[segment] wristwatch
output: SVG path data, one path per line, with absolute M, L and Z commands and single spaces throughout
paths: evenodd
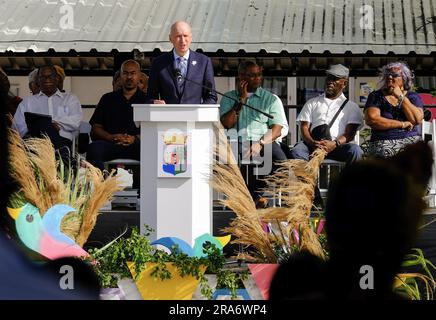
M 333 140 L 335 141 L 336 147 L 339 147 L 341 144 L 339 140 L 337 139 Z
M 263 138 L 262 137 L 259 141 L 259 144 L 263 147 L 265 143 L 264 142 Z

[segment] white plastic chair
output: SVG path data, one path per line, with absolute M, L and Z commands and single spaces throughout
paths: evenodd
M 73 136 L 72 149 L 72 154 L 76 154 L 76 150 L 79 150 L 79 135 L 84 133 L 85 134 L 90 134 L 91 130 L 91 126 L 88 122 L 82 121 L 81 121 L 79 126 L 79 130 L 75 132 L 75 135 Z
M 435 164 L 436 158 L 436 121 L 434 118 L 431 122 L 427 121 L 422 121 L 422 131 L 421 133 L 423 141 L 427 141 L 429 135 L 431 139 L 428 142 L 432 150 L 433 159 L 434 161 L 432 169 L 432 176 L 429 183 L 428 189 L 428 193 L 426 197 L 429 207 L 436 207 L 436 162 Z
M 113 199 L 111 202 L 112 206 L 116 205 L 120 205 L 139 208 L 139 190 L 131 188 L 133 187 L 127 187 L 122 190 L 118 191 L 113 194 Z M 109 167 L 113 165 L 121 165 L 136 166 L 140 167 L 140 161 L 132 159 L 114 159 L 104 163 L 105 170 L 109 171 Z
M 327 172 L 326 173 L 326 179 L 325 184 L 322 183 L 320 178 L 319 176 L 318 183 L 318 187 L 320 191 L 322 197 L 326 197 L 328 189 L 331 179 L 332 171 L 332 167 L 336 167 L 338 168 L 338 172 L 345 166 L 345 162 L 329 159 L 324 159 L 320 167 L 320 174 L 321 176 L 321 171 L 323 167 L 326 167 Z M 361 131 L 357 130 L 354 139 L 351 143 L 356 143 L 354 144 L 360 145 L 360 132 Z

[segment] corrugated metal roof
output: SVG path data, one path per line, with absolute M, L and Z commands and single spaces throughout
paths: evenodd
M 0 0 L 0 51 L 24 52 L 30 49 L 39 52 L 52 48 L 58 52 L 65 52 L 72 49 L 82 53 L 94 49 L 104 52 L 109 52 L 114 49 L 127 53 L 135 49 L 148 52 L 158 49 L 165 51 L 171 48 L 168 38 L 170 25 L 177 20 L 185 20 L 191 23 L 193 30 L 193 49 L 201 49 L 206 52 L 215 52 L 221 49 L 228 53 L 243 50 L 247 52 L 258 52 L 263 49 L 270 53 L 288 52 L 297 53 L 307 50 L 312 53 L 322 53 L 327 50 L 334 54 L 349 51 L 357 55 L 371 51 L 376 54 L 384 54 L 390 51 L 400 54 L 407 54 L 412 51 L 422 55 L 436 52 L 436 0 L 259 0 L 67 0 Z M 68 25 L 66 18 L 70 8 L 73 15 L 73 25 Z M 362 12 L 363 5 L 369 5 L 371 10 Z M 371 23 L 370 11 L 373 13 L 373 29 Z

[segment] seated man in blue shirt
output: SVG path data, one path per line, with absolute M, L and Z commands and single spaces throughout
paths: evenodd
M 102 170 L 104 169 L 104 162 L 119 158 L 140 160 L 140 130 L 135 124 L 133 120 L 133 109 L 131 105 L 145 103 L 145 94 L 138 89 L 138 83 L 140 75 L 140 66 L 135 60 L 127 60 L 122 64 L 121 69 L 122 89 L 104 94 L 100 100 L 90 120 L 92 127 L 91 136 L 93 141 L 89 146 L 87 152 L 87 160 L 92 164 Z
M 282 135 L 282 130 L 285 122 L 284 115 L 283 106 L 279 98 L 261 87 L 262 79 L 262 68 L 252 61 L 245 61 L 240 64 L 238 69 L 239 79 L 238 90 L 231 91 L 225 94 L 241 102 L 239 103 L 227 97 L 222 98 L 220 105 L 221 122 L 226 129 L 235 128 L 238 132 L 239 139 L 242 143 L 242 149 L 247 145 L 247 151 L 242 150 L 243 159 L 247 159 L 248 156 L 253 157 L 264 156 L 264 166 L 271 162 L 286 160 L 287 158 L 279 142 Z M 262 181 L 256 180 L 253 185 L 248 185 L 251 194 L 259 206 L 264 206 L 265 199 L 259 199 L 260 197 L 256 190 L 264 186 Z M 262 114 L 241 104 L 242 103 L 247 104 L 264 112 L 274 117 L 270 118 Z M 267 146 L 271 153 L 268 155 L 263 153 Z

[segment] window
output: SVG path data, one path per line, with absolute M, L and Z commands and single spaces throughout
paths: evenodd
M 264 77 L 262 87 L 267 90 L 277 95 L 282 101 L 283 105 L 287 105 L 287 78 L 285 77 Z

